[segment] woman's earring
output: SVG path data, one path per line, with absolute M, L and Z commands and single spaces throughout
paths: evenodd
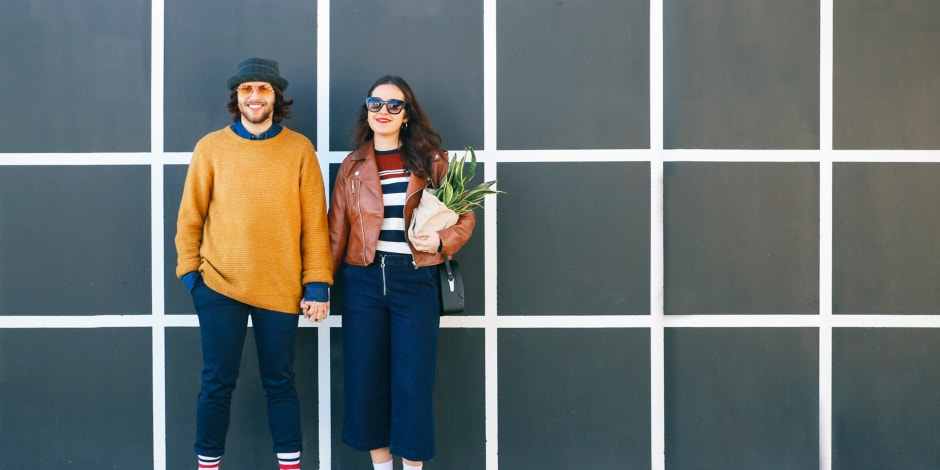
M 408 122 L 404 122 L 401 126 L 400 130 L 401 129 L 403 131 L 408 129 Z

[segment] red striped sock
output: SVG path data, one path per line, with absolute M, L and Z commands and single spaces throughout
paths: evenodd
M 279 466 L 279 470 L 300 470 L 300 452 L 295 452 L 293 453 L 277 453 L 277 455 Z
M 198 470 L 218 470 L 220 465 L 221 456 L 215 457 L 210 457 L 199 455 L 197 455 L 198 465 Z

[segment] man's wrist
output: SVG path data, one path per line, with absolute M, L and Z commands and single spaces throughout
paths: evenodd
M 330 285 L 324 282 L 313 282 L 305 285 L 304 300 L 310 302 L 329 302 L 330 298 Z

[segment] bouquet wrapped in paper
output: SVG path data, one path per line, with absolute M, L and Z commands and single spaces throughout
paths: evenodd
M 450 161 L 448 169 L 437 188 L 426 188 L 422 194 L 421 199 L 413 214 L 409 230 L 409 235 L 413 236 L 417 233 L 443 230 L 456 224 L 459 215 L 473 210 L 482 205 L 484 196 L 504 193 L 492 188 L 498 180 L 487 181 L 472 188 L 467 187 L 475 173 L 476 163 L 476 157 L 472 147 L 467 147 L 464 156 L 458 159 L 456 153 Z M 471 158 L 469 168 L 465 171 L 465 166 L 468 153 Z

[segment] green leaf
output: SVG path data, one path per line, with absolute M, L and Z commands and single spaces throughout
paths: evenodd
M 459 214 L 469 212 L 482 205 L 484 197 L 490 195 L 504 194 L 504 192 L 491 188 L 496 184 L 496 180 L 484 182 L 472 188 L 469 187 L 476 171 L 477 160 L 474 149 L 466 146 L 464 156 L 458 158 L 456 152 L 449 162 L 448 168 L 437 189 L 434 190 L 434 195 L 450 209 Z M 468 155 L 470 159 L 469 168 L 466 168 Z

